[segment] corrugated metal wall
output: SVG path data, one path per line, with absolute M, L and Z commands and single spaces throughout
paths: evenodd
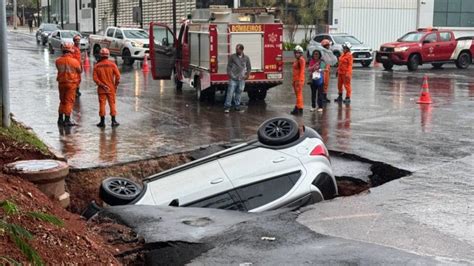
M 371 46 L 374 50 L 378 50 L 381 44 L 394 41 L 405 33 L 409 31 L 415 30 L 417 19 L 417 0 L 341 0 L 340 10 L 336 32 L 341 32 L 352 34 L 365 43 Z

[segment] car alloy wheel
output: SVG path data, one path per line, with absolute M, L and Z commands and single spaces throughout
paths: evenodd
M 298 124 L 294 120 L 287 118 L 274 118 L 266 121 L 260 126 L 257 133 L 259 141 L 264 144 L 274 146 L 285 145 L 291 143 L 299 138 L 299 131 Z
M 134 182 L 128 179 L 120 177 L 110 177 L 104 180 L 103 179 L 100 189 L 100 196 L 103 201 L 110 205 L 121 205 L 129 203 L 132 201 L 140 194 L 142 190 L 141 186 Z

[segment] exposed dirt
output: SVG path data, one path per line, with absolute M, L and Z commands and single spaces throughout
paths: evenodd
M 102 181 L 107 177 L 115 176 L 118 177 L 125 177 L 141 183 L 142 179 L 151 175 L 177 166 L 185 163 L 193 159 L 189 156 L 184 154 L 177 154 L 160 158 L 112 166 L 105 168 L 96 168 L 83 170 L 71 169 L 66 181 L 68 190 L 71 197 L 71 203 L 69 210 L 75 213 L 82 213 L 90 202 L 95 200 L 100 206 L 102 202 L 99 197 L 99 188 Z
M 41 151 L 37 150 L 32 146 L 28 144 L 18 142 L 11 139 L 4 135 L 0 134 L 0 165 L 3 169 L 3 165 L 12 162 L 19 160 L 40 159 L 46 159 L 51 158 L 52 155 L 45 154 Z

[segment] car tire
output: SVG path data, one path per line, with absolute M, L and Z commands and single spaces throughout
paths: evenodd
M 49 45 L 49 50 L 50 54 L 54 54 L 54 49 L 50 43 Z
M 437 69 L 441 69 L 443 65 L 443 63 L 432 63 L 433 68 Z
M 299 128 L 297 122 L 292 119 L 280 117 L 276 117 L 268 120 L 262 123 L 257 131 L 258 139 L 262 144 L 273 146 L 279 146 L 288 144 L 293 142 L 297 140 L 300 136 Z
M 261 101 L 265 100 L 267 93 L 267 89 L 265 88 L 250 88 L 252 89 L 248 89 L 247 93 L 250 101 Z
M 129 66 L 133 65 L 133 64 L 135 60 L 131 57 L 131 53 L 129 49 L 124 49 L 123 53 L 122 54 L 122 58 L 124 62 L 125 65 L 129 65 Z
M 462 69 L 467 69 L 471 63 L 472 61 L 471 55 L 467 52 L 463 51 L 465 52 L 461 52 L 457 59 L 455 63 L 456 63 L 457 68 Z
M 42 41 L 42 45 L 45 46 L 46 46 L 47 42 L 48 41 Z
M 392 70 L 392 69 L 394 65 L 392 62 L 384 62 L 383 65 L 384 69 L 388 71 L 391 70 Z
M 111 206 L 120 205 L 124 205 L 129 203 L 133 201 L 142 191 L 142 187 L 138 184 L 128 179 L 120 177 L 109 177 L 102 181 L 100 188 L 99 194 L 101 199 L 106 203 Z
M 420 63 L 420 56 L 417 54 L 411 54 L 408 60 L 407 67 L 409 71 L 415 71 L 417 70 Z
M 372 61 L 371 60 L 367 60 L 365 61 L 361 61 L 361 65 L 364 67 L 369 67 L 371 65 Z

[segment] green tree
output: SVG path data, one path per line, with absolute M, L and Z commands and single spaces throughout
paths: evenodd
M 305 41 L 308 41 L 311 37 L 312 32 L 313 28 L 318 29 L 320 25 L 327 23 L 324 20 L 325 16 L 325 12 L 327 12 L 328 6 L 328 0 L 297 0 L 299 21 L 303 27 L 305 31 Z

